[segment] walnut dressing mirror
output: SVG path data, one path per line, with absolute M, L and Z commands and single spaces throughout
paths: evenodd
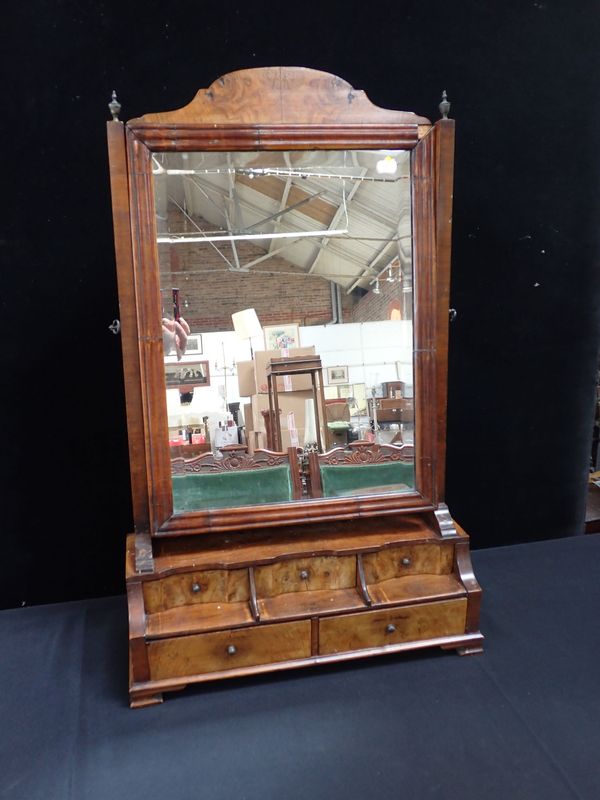
M 449 267 L 454 126 L 444 99 L 437 124 L 412 113 L 380 109 L 339 77 L 304 68 L 264 68 L 226 74 L 179 111 L 152 114 L 121 124 L 115 99 L 108 131 L 125 373 L 135 533 L 130 539 L 129 608 L 140 610 L 132 630 L 132 703 L 143 704 L 158 696 L 157 681 L 188 682 L 227 672 L 232 663 L 251 671 L 310 657 L 330 657 L 340 647 L 319 644 L 320 614 L 407 603 L 410 574 L 438 575 L 438 600 L 452 598 L 435 631 L 454 636 L 463 650 L 479 649 L 476 581 L 461 575 L 468 562 L 467 536 L 457 530 L 443 503 Z M 265 643 L 265 653 L 206 667 L 201 656 L 189 674 L 191 656 L 225 630 L 230 640 L 238 629 L 261 640 L 307 620 L 309 635 L 300 648 L 276 656 Z M 366 570 L 361 553 L 406 540 L 434 547 L 416 559 L 405 551 L 402 576 L 382 558 Z M 345 540 L 349 560 L 329 555 L 331 564 L 298 564 L 307 551 L 337 552 L 331 536 Z M 298 586 L 258 569 L 263 558 L 303 575 Z M 194 570 L 201 561 L 209 572 L 206 588 Z M 226 545 L 235 536 L 235 570 Z M 406 633 L 394 642 L 405 647 L 414 635 Z

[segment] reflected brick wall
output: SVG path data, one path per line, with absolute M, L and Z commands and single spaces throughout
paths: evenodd
M 315 275 L 308 275 L 304 270 L 289 263 L 284 257 L 285 251 L 251 267 L 248 274 L 230 272 L 229 264 L 236 265 L 232 242 L 216 242 L 214 248 L 211 244 L 195 243 L 158 246 L 164 309 L 169 315 L 172 287 L 179 287 L 182 314 L 195 332 L 232 330 L 231 314 L 244 308 L 255 308 L 262 326 L 293 321 L 302 325 L 321 325 L 331 322 L 333 314 L 329 281 Z M 380 294 L 373 293 L 373 285 L 362 297 L 356 292 L 349 296 L 341 286 L 342 321 L 346 323 L 389 320 L 391 308 L 399 308 L 402 319 L 412 319 L 412 294 L 401 291 L 410 277 L 388 283 L 385 272 L 379 280 Z M 265 252 L 252 241 L 235 242 L 239 262 L 242 266 L 265 256 Z M 172 232 L 189 231 L 190 227 L 178 212 L 170 212 L 168 229 Z M 195 222 L 204 231 L 212 227 L 198 217 Z M 283 242 L 276 242 L 274 249 L 282 248 Z
M 399 310 L 401 319 L 412 319 L 412 294 L 406 294 L 402 291 L 403 283 L 396 280 L 391 283 L 382 278 L 379 282 L 379 294 L 373 293 L 373 287 L 369 286 L 369 292 L 361 297 L 352 295 L 343 301 L 344 317 L 343 322 L 365 322 L 389 319 L 391 310 L 395 308 Z
M 231 242 L 222 242 L 213 247 L 209 244 L 197 243 L 158 246 L 164 308 L 165 312 L 170 313 L 171 287 L 180 288 L 181 312 L 194 332 L 233 330 L 231 314 L 244 308 L 255 308 L 262 326 L 286 322 L 295 322 L 301 325 L 324 324 L 332 320 L 330 283 L 325 279 L 307 274 L 301 269 L 290 264 L 279 254 L 251 267 L 249 274 L 231 272 L 224 255 L 232 265 L 236 264 Z M 251 241 L 237 241 L 236 246 L 238 259 L 242 266 L 263 256 L 266 252 Z M 179 214 L 173 214 L 169 219 L 169 230 L 175 232 L 182 229 L 178 224 Z M 202 220 L 195 220 L 206 231 L 209 226 Z M 283 245 L 278 242 L 275 249 Z

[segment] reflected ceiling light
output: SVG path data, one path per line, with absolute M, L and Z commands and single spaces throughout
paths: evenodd
M 343 235 L 348 233 L 348 228 L 342 229 L 328 229 L 313 231 L 304 231 L 246 234 L 232 234 L 210 235 L 203 236 L 199 235 L 189 236 L 184 237 L 175 235 L 171 236 L 157 236 L 157 243 L 171 243 L 169 244 L 227 241 L 259 240 L 285 238 L 328 237 Z
M 374 294 L 378 294 L 380 293 L 379 282 L 379 278 L 377 278 L 375 282 L 375 288 L 374 286 L 373 292 Z
M 397 170 L 398 166 L 396 161 L 393 157 L 388 155 L 383 158 L 376 163 L 376 170 L 378 174 L 395 174 Z
M 395 282 L 395 279 L 392 274 L 392 266 L 391 262 L 388 266 L 388 274 L 386 280 L 386 281 L 390 283 Z

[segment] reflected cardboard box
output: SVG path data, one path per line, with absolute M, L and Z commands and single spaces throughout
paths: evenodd
M 251 402 L 243 405 L 243 416 L 246 433 L 248 436 L 248 433 L 254 430 L 253 417 L 252 406 Z
M 267 364 L 273 359 L 311 355 L 315 355 L 315 346 L 301 347 L 288 350 L 278 350 L 258 351 L 254 353 L 255 373 L 256 392 L 260 394 L 268 394 L 267 376 L 266 372 Z M 312 390 L 312 381 L 310 375 L 298 375 L 296 376 L 284 376 L 277 378 L 277 391 L 283 393 Z
M 284 451 L 291 447 L 296 447 L 303 448 L 305 442 L 306 434 L 305 429 L 298 429 L 294 432 L 288 430 L 282 429 L 282 450 Z M 250 452 L 257 449 L 267 449 L 267 439 L 265 431 L 252 431 L 248 437 L 249 448 Z
M 286 392 L 279 395 L 280 421 L 283 442 L 284 446 L 304 446 L 307 436 L 314 442 L 316 438 L 313 397 L 312 390 L 308 391 L 302 391 Z M 252 414 L 251 419 L 254 432 L 262 432 L 266 434 L 266 423 L 262 412 L 269 412 L 269 396 L 264 394 L 256 394 L 251 399 Z M 298 445 L 294 440 L 294 431 L 298 431 Z M 321 406 L 319 406 L 320 421 L 324 419 Z M 323 438 L 323 424 L 321 424 L 321 435 Z M 286 441 L 292 442 L 286 445 Z
M 255 363 L 251 360 L 246 361 L 238 361 L 236 365 L 237 369 L 239 393 L 240 397 L 251 397 L 257 393 L 255 375 Z M 245 415 L 246 422 L 247 424 L 247 419 Z

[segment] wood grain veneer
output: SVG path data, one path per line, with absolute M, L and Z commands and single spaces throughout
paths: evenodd
M 148 581 L 144 583 L 143 588 L 146 613 L 153 613 L 186 605 L 210 603 L 228 603 L 249 601 L 250 593 L 248 570 L 243 569 L 232 570 L 213 570 L 195 571 L 185 574 L 179 574 L 156 581 Z
M 373 647 L 379 647 L 409 641 L 415 641 L 459 634 L 464 630 L 467 603 L 465 599 L 459 599 L 412 606 L 405 606 L 388 610 L 373 611 L 330 618 L 325 618 L 320 621 L 319 639 L 319 650 L 322 655 Z
M 321 556 L 319 557 L 282 560 L 267 566 L 260 566 L 255 568 L 256 590 L 258 598 L 270 598 L 281 594 L 295 592 L 312 592 L 324 589 L 331 590 L 353 587 L 356 581 L 356 556 Z
M 151 679 L 158 680 L 168 677 L 179 677 L 203 672 L 208 673 L 226 669 L 245 667 L 271 662 L 310 657 L 310 622 L 306 620 L 268 626 L 197 635 L 150 642 L 148 646 Z
M 366 580 L 368 584 L 377 583 L 383 580 L 417 574 L 436 574 L 449 573 L 452 568 L 454 549 L 453 544 L 449 542 L 440 544 L 405 545 L 401 547 L 394 547 L 363 555 L 362 561 Z

